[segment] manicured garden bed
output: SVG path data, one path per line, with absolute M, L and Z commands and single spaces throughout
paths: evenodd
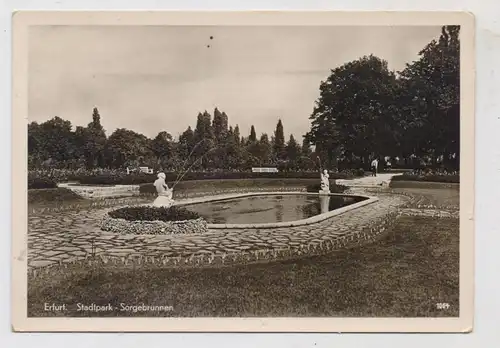
M 168 208 L 162 207 L 138 206 L 133 206 L 129 207 L 126 207 L 115 210 L 108 213 L 109 216 L 116 219 L 123 219 L 129 221 L 170 221 L 176 221 L 191 220 L 201 218 L 198 214 L 185 208 L 174 206 Z
M 419 175 L 413 174 L 402 174 L 404 175 L 394 176 L 391 181 L 412 181 L 429 182 L 452 183 L 460 183 L 460 175 L 456 174 L 457 175 L 452 175 L 430 174 Z
M 136 206 L 126 207 L 111 211 L 106 214 L 101 222 L 101 229 L 105 231 L 123 234 L 179 234 L 204 233 L 208 231 L 207 222 L 196 213 L 182 207 L 173 206 L 168 208 L 162 207 L 155 207 L 143 205 L 144 206 Z
M 255 179 L 312 179 L 319 178 L 319 174 L 315 172 L 289 172 L 267 173 L 237 172 L 217 172 L 211 173 L 189 172 L 182 177 L 182 181 L 220 180 L 232 180 Z M 104 185 L 102 184 L 113 185 L 129 185 L 151 183 L 155 181 L 157 177 L 156 174 L 135 174 L 133 175 L 119 175 L 109 176 L 105 175 L 87 176 L 83 176 L 79 178 L 79 182 L 83 184 Z M 354 176 L 349 173 L 337 173 L 329 175 L 331 179 L 344 179 Z M 166 173 L 166 182 L 175 182 L 178 178 L 178 173 Z

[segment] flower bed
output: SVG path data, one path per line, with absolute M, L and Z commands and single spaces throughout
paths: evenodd
M 204 233 L 208 231 L 207 222 L 196 213 L 181 207 L 174 206 L 169 208 L 159 207 L 154 207 L 147 205 L 139 206 L 126 207 L 111 211 L 106 214 L 101 222 L 101 229 L 105 231 L 123 234 L 133 234 L 137 235 L 148 234 L 162 235 L 163 234 L 183 234 Z
M 460 174 L 423 174 L 405 173 L 402 175 L 394 176 L 391 181 L 413 181 L 428 182 L 451 183 L 460 183 Z

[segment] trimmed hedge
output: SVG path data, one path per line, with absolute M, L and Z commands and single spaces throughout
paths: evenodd
M 290 178 L 286 179 L 243 179 L 239 180 L 235 179 L 229 180 L 213 180 L 183 181 L 179 183 L 174 190 L 174 199 L 177 193 L 182 192 L 206 192 L 230 190 L 249 190 L 272 189 L 305 188 L 309 185 L 316 185 L 319 187 L 319 178 L 309 179 L 294 179 Z M 139 191 L 141 195 L 150 196 L 156 196 L 157 194 L 156 189 L 152 183 L 139 185 Z M 169 187 L 171 187 L 172 183 L 168 183 Z M 331 187 L 333 190 L 333 182 Z
M 404 175 L 394 176 L 391 181 L 412 181 L 427 182 L 450 183 L 460 183 L 460 175 L 442 175 L 436 174 L 426 175 L 422 175 L 402 174 Z
M 339 185 L 335 184 L 336 185 L 330 185 L 330 192 L 333 193 L 341 193 L 345 192 L 348 187 L 343 185 Z M 318 193 L 321 189 L 321 184 L 311 184 L 313 185 L 308 185 L 306 186 L 306 190 L 307 192 L 311 192 Z
M 319 178 L 319 173 L 315 172 L 289 172 L 267 173 L 237 172 L 189 172 L 183 176 L 182 181 L 211 180 L 251 179 L 314 179 Z M 157 174 L 132 174 L 128 175 L 124 174 L 122 175 L 94 175 L 90 176 L 86 175 L 79 177 L 78 181 L 82 184 L 93 185 L 137 185 L 149 183 L 153 183 L 157 178 Z M 344 179 L 353 177 L 357 173 L 347 172 L 345 173 L 334 173 L 330 174 L 330 179 Z M 178 173 L 166 173 L 166 182 L 173 182 L 177 180 Z
M 46 178 L 28 178 L 28 189 L 52 189 L 57 188 L 57 183 L 54 181 L 50 179 Z
M 53 203 L 68 202 L 81 201 L 85 199 L 74 192 L 68 189 L 64 188 L 50 188 L 48 189 L 34 189 L 28 190 L 28 204 L 45 203 Z
M 156 195 L 157 193 L 156 187 L 151 183 L 147 184 L 141 184 L 139 187 L 139 191 L 141 195 Z
M 129 221 L 176 221 L 195 220 L 200 218 L 200 215 L 183 207 L 172 206 L 168 208 L 164 207 L 137 206 L 135 207 L 126 207 L 115 210 L 108 213 L 109 216 L 116 219 L 123 219 Z
M 361 177 L 365 176 L 365 170 L 362 168 L 360 168 L 356 170 L 355 173 L 356 176 Z

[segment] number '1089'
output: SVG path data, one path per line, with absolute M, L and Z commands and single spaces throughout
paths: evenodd
M 436 306 L 437 309 L 449 309 L 450 307 L 449 303 L 437 303 Z

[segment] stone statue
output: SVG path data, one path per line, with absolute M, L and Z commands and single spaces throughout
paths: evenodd
M 158 176 L 157 180 L 154 183 L 158 196 L 153 203 L 154 206 L 163 207 L 168 207 L 172 206 L 174 202 L 173 197 L 173 188 L 169 188 L 165 181 L 166 177 L 165 173 L 160 172 L 157 176 Z
M 330 193 L 329 184 L 329 175 L 327 170 L 325 169 L 321 174 L 321 187 L 320 194 L 328 194 Z

